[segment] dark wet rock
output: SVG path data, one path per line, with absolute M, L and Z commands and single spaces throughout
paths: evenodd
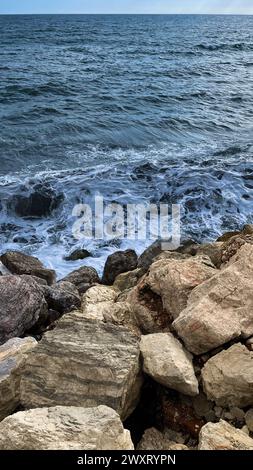
M 47 314 L 47 305 L 42 290 L 37 282 L 31 276 L 20 276 L 6 275 L 0 277 L 0 345 L 11 338 L 23 335 L 27 331 L 32 327 L 40 320 L 44 319 Z
M 88 250 L 84 249 L 77 249 L 75 250 L 67 256 L 63 258 L 67 261 L 72 261 L 81 260 L 91 256 L 91 254 Z
M 138 261 L 138 268 L 142 268 L 146 270 L 148 269 L 154 259 L 162 252 L 161 245 L 161 240 L 157 240 L 145 250 L 139 258 Z
M 50 286 L 55 280 L 55 271 L 45 268 L 41 262 L 36 258 L 17 251 L 9 251 L 2 255 L 1 255 L 0 259 L 3 264 L 11 273 L 16 274 L 22 275 L 23 274 L 32 275 L 46 280 Z
M 150 266 L 157 257 L 161 254 L 167 251 L 162 249 L 162 240 L 157 240 L 146 249 L 138 259 L 138 268 L 141 268 L 147 271 Z M 194 256 L 197 252 L 197 250 L 200 245 L 196 244 L 193 240 L 187 240 L 182 242 L 182 244 L 175 250 L 171 250 L 174 252 L 191 256 Z
M 95 284 L 100 283 L 100 280 L 97 272 L 94 268 L 85 266 L 82 267 L 72 272 L 60 281 L 66 281 L 75 285 L 79 292 L 79 294 L 82 294 L 86 292 L 88 288 Z
M 14 209 L 17 215 L 23 217 L 42 217 L 50 215 L 52 211 L 59 207 L 64 198 L 63 194 L 57 194 L 49 185 L 37 184 L 33 186 L 31 193 L 27 195 L 19 194 L 14 195 L 9 204 L 10 207 Z
M 81 304 L 81 300 L 77 289 L 72 283 L 65 281 L 67 282 L 62 282 L 58 284 L 53 285 L 52 287 L 48 286 L 44 286 L 43 289 L 44 295 L 48 305 L 48 309 L 54 310 L 62 314 L 69 312 L 72 310 L 80 308 Z
M 128 250 L 124 251 L 119 251 L 114 253 L 107 258 L 105 265 L 102 279 L 102 283 L 108 285 L 112 285 L 119 274 L 126 272 L 135 270 L 137 267 L 138 260 L 136 252 L 133 250 Z

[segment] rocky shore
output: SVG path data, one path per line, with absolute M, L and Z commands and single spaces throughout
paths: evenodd
M 101 280 L 95 269 L 84 266 L 57 282 L 55 272 L 45 268 L 38 259 L 18 252 L 7 252 L 0 257 L 4 270 L 0 278 L 0 450 L 12 449 L 131 450 L 253 450 L 253 225 L 246 225 L 241 232 L 226 233 L 215 242 L 200 245 L 188 240 L 175 251 L 162 251 L 158 240 L 138 258 L 133 250 L 116 252 L 107 259 Z

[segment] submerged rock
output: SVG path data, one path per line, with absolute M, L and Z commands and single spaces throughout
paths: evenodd
M 60 405 L 93 406 L 104 404 L 114 409 L 121 415 L 122 419 L 126 418 L 133 410 L 139 398 L 140 387 L 142 382 L 140 371 L 139 346 L 137 339 L 128 329 L 99 321 L 84 318 L 82 312 L 73 312 L 62 317 L 55 329 L 46 333 L 35 350 L 30 353 L 25 365 L 25 369 L 21 382 L 21 399 L 24 407 L 29 408 Z
M 233 427 L 225 421 L 222 420 L 218 423 L 208 423 L 204 426 L 202 428 L 200 432 L 199 445 L 199 450 L 253 450 L 253 440 L 242 431 Z
M 79 294 L 82 294 L 86 292 L 89 288 L 90 287 L 95 284 L 100 283 L 100 280 L 97 272 L 94 268 L 85 266 L 82 267 L 72 272 L 62 279 L 61 281 L 66 281 L 71 283 L 75 285 L 79 292 Z
M 253 405 L 253 352 L 248 351 L 246 347 L 240 344 L 235 344 L 228 349 L 223 351 L 209 359 L 202 370 L 202 378 L 204 390 L 208 398 L 209 399 L 215 401 L 217 405 L 226 407 L 227 406 L 234 406 L 243 407 Z
M 32 338 L 12 338 L 5 343 L 4 345 L 0 346 L 0 421 L 13 412 L 20 404 L 20 379 L 22 372 L 22 368 L 26 357 L 26 353 L 35 347 L 37 344 L 36 340 Z
M 63 194 L 57 194 L 49 185 L 43 184 L 37 184 L 33 186 L 30 194 L 25 195 L 21 194 L 14 195 L 9 204 L 10 207 L 14 209 L 17 215 L 23 217 L 44 217 L 50 215 L 52 211 L 59 207 L 64 198 Z
M 6 275 L 0 277 L 0 345 L 11 338 L 23 335 L 27 331 L 33 327 L 36 323 L 46 317 L 47 313 L 47 306 L 42 289 L 36 281 L 31 276 L 22 276 Z
M 1 261 L 4 265 L 11 273 L 20 275 L 24 274 L 31 275 L 44 279 L 50 286 L 55 280 L 55 271 L 50 269 L 45 268 L 41 262 L 36 258 L 17 251 L 8 251 L 0 257 Z
M 135 270 L 137 267 L 138 257 L 134 250 L 127 250 L 125 251 L 120 251 L 116 252 L 109 256 L 106 261 L 102 278 L 102 283 L 108 285 L 112 285 L 119 274 L 130 271 Z
M 63 258 L 67 261 L 72 261 L 81 260 L 91 256 L 91 254 L 88 250 L 84 249 L 77 249 L 73 251 L 73 252 Z
M 144 371 L 159 383 L 167 387 L 178 391 L 187 395 L 193 396 L 198 394 L 198 382 L 195 375 L 192 363 L 192 357 L 183 347 L 180 342 L 169 333 L 158 333 L 142 336 L 140 346 L 140 347 L 144 362 L 143 367 Z
M 100 406 L 91 408 L 87 408 L 67 406 L 56 406 L 58 407 L 36 409 L 19 412 L 7 418 L 0 423 L 0 450 L 112 450 L 134 450 L 129 431 L 125 430 L 117 413 L 112 409 L 106 406 Z

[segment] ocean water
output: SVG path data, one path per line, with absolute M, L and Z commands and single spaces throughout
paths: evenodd
M 139 254 L 150 241 L 76 241 L 72 235 L 73 216 L 71 211 L 76 203 L 89 202 L 98 194 L 103 195 L 105 202 L 133 203 L 152 202 L 182 203 L 182 235 L 198 240 L 212 240 L 226 230 L 234 230 L 253 220 L 253 16 L 233 16 L 71 15 L 39 16 L 0 16 L 0 119 L 0 250 L 18 249 L 37 256 L 56 270 L 59 278 L 83 264 L 92 265 L 101 272 L 106 255 L 120 248 L 135 247 Z M 50 215 L 26 218 L 17 213 L 14 201 L 33 192 L 38 186 L 43 191 L 52 191 L 60 202 Z M 94 255 L 83 261 L 69 262 L 64 260 L 64 256 L 81 245 Z

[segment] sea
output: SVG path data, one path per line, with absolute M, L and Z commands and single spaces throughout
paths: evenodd
M 14 249 L 36 256 L 46 265 L 56 270 L 59 279 L 82 265 L 94 266 L 101 274 L 106 257 L 118 249 L 135 248 L 139 255 L 153 240 L 103 239 L 76 239 L 73 235 L 73 208 L 78 204 L 91 204 L 96 195 L 103 196 L 105 204 L 114 203 L 122 205 L 152 203 L 181 204 L 181 236 L 198 241 L 215 240 L 223 231 L 237 230 L 247 223 L 253 223 L 253 16 L 171 15 L 1 15 L 0 21 L 0 253 Z M 64 258 L 76 248 L 86 248 L 91 254 L 84 260 L 68 261 Z M 53 200 L 47 212 L 41 206 L 41 195 Z M 27 211 L 27 202 L 32 195 L 35 206 Z

